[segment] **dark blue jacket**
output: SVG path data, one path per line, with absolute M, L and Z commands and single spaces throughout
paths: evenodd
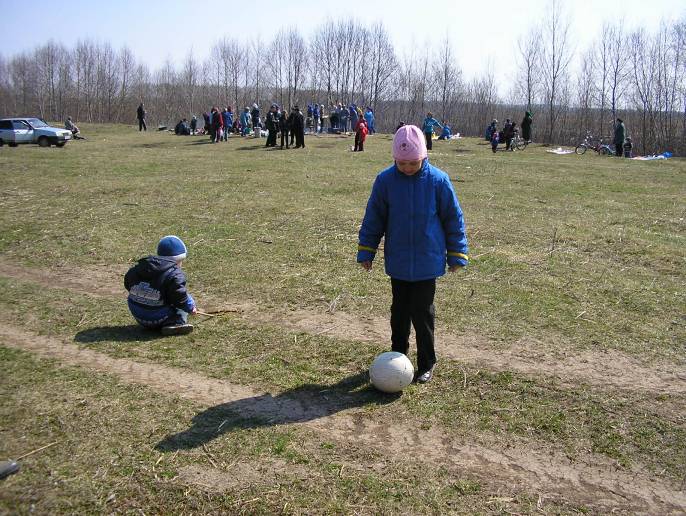
M 139 260 L 137 264 L 128 270 L 124 279 L 124 287 L 129 291 L 128 304 L 131 312 L 138 322 L 145 326 L 154 327 L 162 324 L 176 313 L 176 309 L 180 309 L 188 313 L 192 312 L 195 306 L 194 300 L 186 290 L 186 278 L 184 272 L 173 259 L 167 257 L 149 256 Z
M 225 132 L 226 130 L 230 130 L 233 124 L 233 113 L 228 111 L 226 111 L 222 113 L 222 114 L 224 125 Z
M 394 165 L 381 172 L 375 180 L 359 234 L 357 262 L 373 261 L 381 238 L 385 237 L 384 247 L 385 269 L 389 277 L 407 281 L 420 281 L 439 277 L 445 273 L 445 266 L 468 265 L 468 248 L 462 211 L 450 179 L 446 173 L 431 165 L 424 159 L 421 170 L 411 176 L 405 175 Z

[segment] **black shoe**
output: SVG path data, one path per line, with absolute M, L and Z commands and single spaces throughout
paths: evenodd
M 183 335 L 191 333 L 193 330 L 193 325 L 186 323 L 172 325 L 161 327 L 161 334 L 166 336 L 179 335 Z

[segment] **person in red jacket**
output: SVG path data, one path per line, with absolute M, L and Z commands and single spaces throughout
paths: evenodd
M 211 132 L 212 139 L 212 143 L 217 143 L 221 140 L 223 125 L 223 118 L 221 113 L 217 107 L 213 107 L 211 111 L 211 126 L 212 134 Z
M 359 151 L 363 151 L 364 142 L 368 133 L 368 130 L 366 122 L 364 118 L 360 118 L 356 124 L 355 129 L 355 146 L 353 150 L 356 152 Z

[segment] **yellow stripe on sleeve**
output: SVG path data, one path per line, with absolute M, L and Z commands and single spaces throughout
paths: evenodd
M 451 256 L 461 258 L 465 260 L 469 261 L 469 259 L 468 255 L 462 253 L 456 252 L 447 252 L 448 256 Z

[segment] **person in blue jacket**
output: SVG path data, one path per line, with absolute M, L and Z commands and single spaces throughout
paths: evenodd
M 128 306 L 131 313 L 139 324 L 148 329 L 160 329 L 163 335 L 177 335 L 190 333 L 194 327 L 188 323 L 188 315 L 197 312 L 195 303 L 191 295 L 187 292 L 185 275 L 181 268 L 182 261 L 187 257 L 187 248 L 180 238 L 173 235 L 162 237 L 157 246 L 157 254 L 141 258 L 137 264 L 129 269 L 124 278 L 124 284 L 128 293 Z
M 373 111 L 371 107 L 367 107 L 363 115 L 366 121 L 369 132 L 369 134 L 374 134 L 375 132 L 375 116 Z
M 432 113 L 428 112 L 426 117 L 423 123 L 422 129 L 425 137 L 427 150 L 432 150 L 432 138 L 434 131 L 434 127 L 438 127 L 443 129 L 443 126 L 434 118 Z
M 227 106 L 222 113 L 224 127 L 223 134 L 223 140 L 228 142 L 228 135 L 231 130 L 233 126 L 233 112 L 231 106 Z
M 421 130 L 417 126 L 407 125 L 398 128 L 393 140 L 393 156 L 395 164 L 378 174 L 373 185 L 359 234 L 357 261 L 366 270 L 371 270 L 381 238 L 385 239 L 384 247 L 385 271 L 391 279 L 393 301 L 391 308 L 391 333 L 392 350 L 407 354 L 409 350 L 410 327 L 414 325 L 417 341 L 417 367 L 415 380 L 421 384 L 431 380 L 436 360 L 434 341 L 434 323 L 435 317 L 434 298 L 437 278 L 445 274 L 446 266 L 451 273 L 468 264 L 468 248 L 463 214 L 449 176 L 428 162 L 425 140 Z
M 451 131 L 451 127 L 444 121 L 443 122 L 443 128 L 438 140 L 448 140 L 450 139 L 452 135 Z
M 349 108 L 350 126 L 352 131 L 354 132 L 356 127 L 357 127 L 357 123 L 359 119 L 359 116 L 357 110 L 357 106 L 354 104 L 350 104 Z
M 248 133 L 251 118 L 250 111 L 250 107 L 245 107 L 243 112 L 240 116 L 241 130 L 241 136 L 246 136 Z

